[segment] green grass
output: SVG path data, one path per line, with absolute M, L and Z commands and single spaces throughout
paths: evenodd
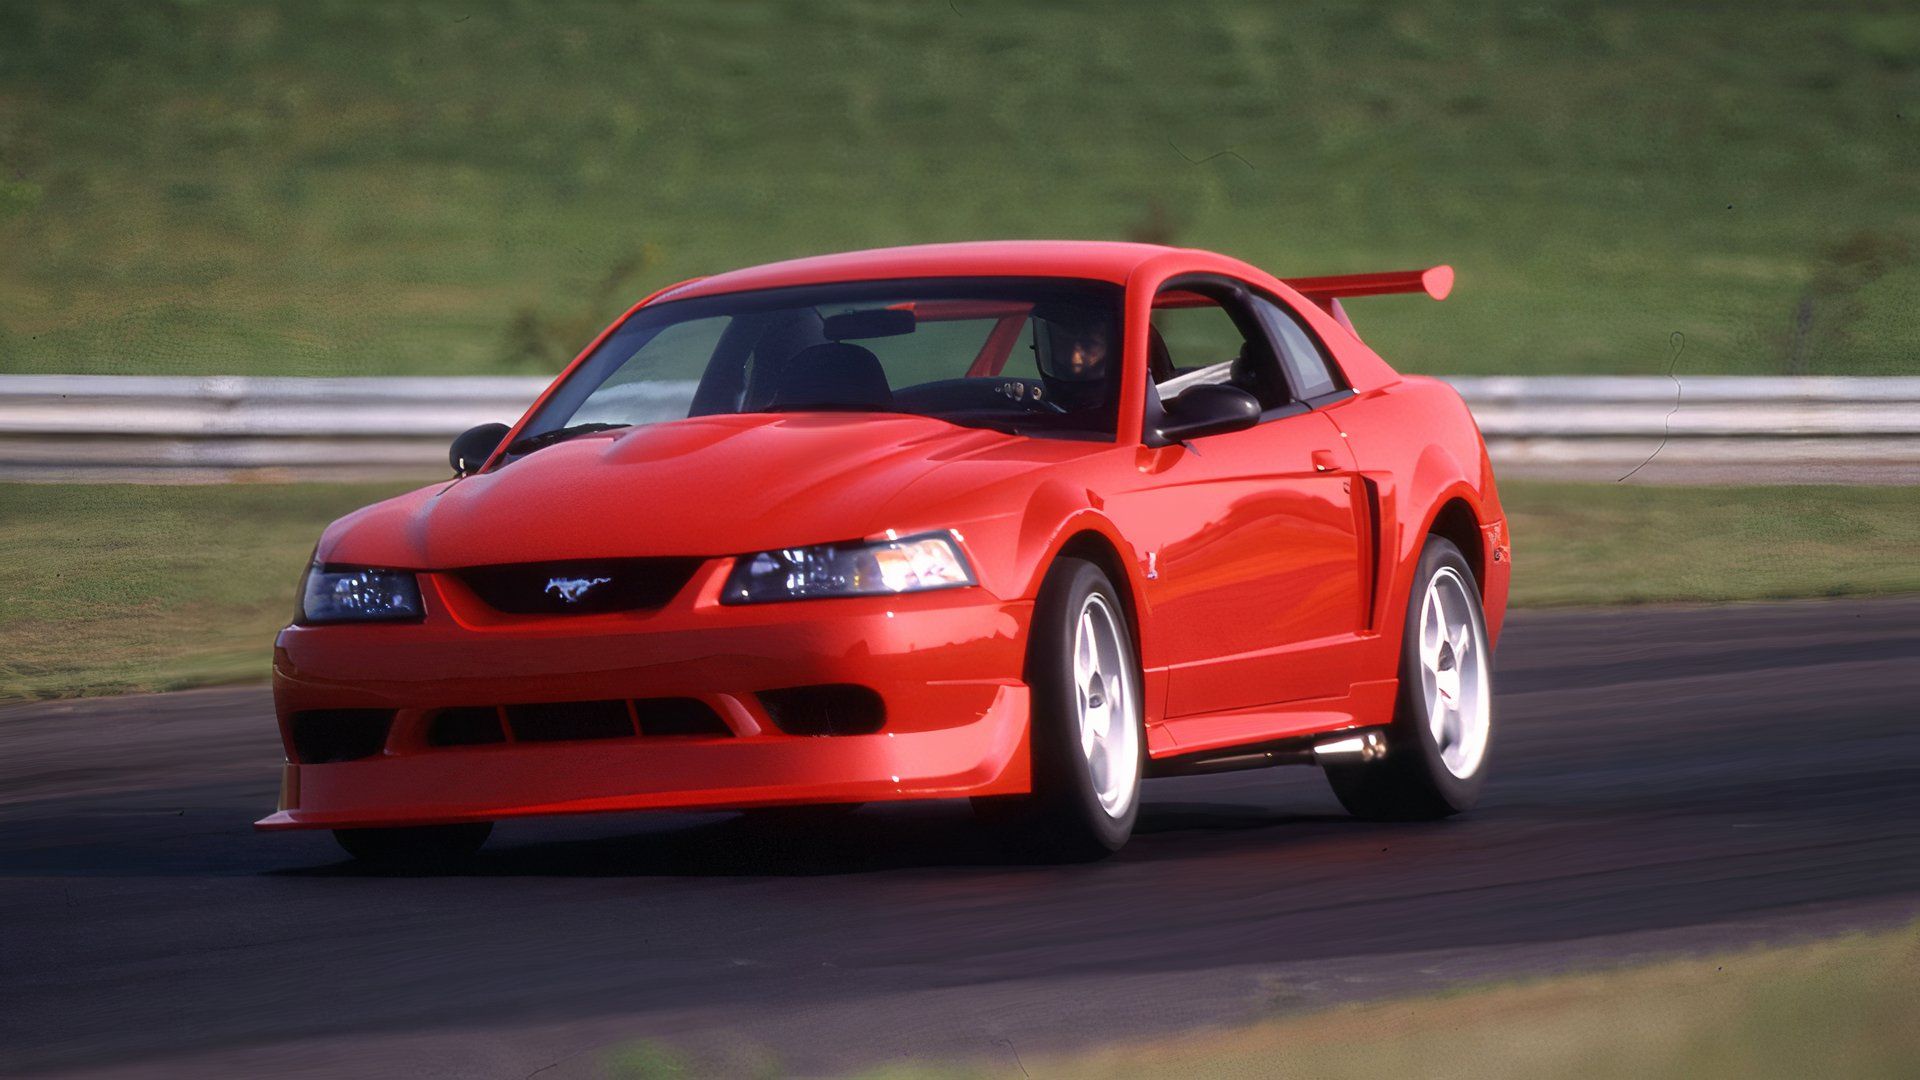
M 1679 487 L 1511 482 L 1501 486 L 1514 544 L 1513 604 L 1524 606 L 1808 598 L 1920 591 L 1920 489 L 1892 487 Z
M 322 527 L 335 516 L 395 492 L 378 485 L 77 486 L 0 484 L 0 700 L 151 690 L 266 678 L 273 632 L 289 618 L 296 579 Z M 1515 543 L 1514 603 L 1528 605 L 1810 597 L 1920 591 L 1920 498 L 1913 489 L 1842 487 L 1718 489 L 1512 483 L 1504 487 Z
M 1604 1080 L 1661 1077 L 1690 1078 L 1911 1077 L 1920 1058 L 1920 1028 L 1912 1023 L 1913 1002 L 1920 1000 L 1920 926 L 1817 943 L 1466 990 L 1431 997 L 1373 1003 L 1071 1055 L 1022 1054 L 1022 1070 L 1048 1078 L 1291 1077 L 1368 1080 L 1405 1076 L 1499 1080 L 1562 1076 Z M 864 1074 L 866 1080 L 967 1080 L 1010 1075 L 1007 1061 L 986 1065 L 895 1065 Z
M 393 491 L 368 485 L 246 485 L 197 487 L 0 484 L 0 700 L 174 689 L 196 685 L 265 679 L 270 671 L 272 634 L 290 619 L 297 580 L 322 528 L 331 519 Z
M 1371 3 L 1015 4 L 1011 0 L 849 4 L 243 3 L 14 1 L 0 6 L 0 371 L 336 374 L 549 371 L 633 297 L 686 275 L 824 250 L 981 237 L 1157 238 L 1226 250 L 1284 275 L 1454 262 L 1461 274 L 1453 301 L 1370 300 L 1358 317 L 1376 346 L 1410 370 L 1450 372 L 1661 372 L 1673 330 L 1687 334 L 1681 372 L 1898 373 L 1920 365 L 1920 12 L 1897 3 L 1678 6 L 1659 2 Z

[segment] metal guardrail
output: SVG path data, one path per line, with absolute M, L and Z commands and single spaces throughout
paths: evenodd
M 1630 473 L 1645 481 L 1906 483 L 1920 483 L 1920 377 L 1608 377 L 1553 376 L 1549 377 L 1462 377 L 1449 380 L 1469 403 L 1501 474 L 1586 479 L 1620 479 Z
M 0 479 L 204 481 L 429 476 L 443 471 L 450 437 L 477 423 L 515 419 L 548 382 L 542 377 L 290 378 L 0 375 Z M 1640 480 L 1816 480 L 1920 483 L 1920 377 L 1859 378 L 1702 376 L 1674 380 L 1662 377 L 1463 377 L 1450 380 L 1468 400 L 1502 473 L 1614 479 L 1653 456 Z M 634 389 L 667 416 L 691 398 L 692 383 Z

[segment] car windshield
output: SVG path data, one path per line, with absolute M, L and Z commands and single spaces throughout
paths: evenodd
M 1122 291 L 1118 285 L 1065 279 L 967 278 L 846 283 L 727 294 L 648 305 L 621 324 L 544 403 L 513 449 L 522 454 L 577 433 L 697 416 L 737 413 L 871 413 L 923 415 L 956 424 L 1050 437 L 1112 439 L 1115 433 L 1120 365 L 1119 332 Z

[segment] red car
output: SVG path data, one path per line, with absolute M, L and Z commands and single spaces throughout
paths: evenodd
M 1469 410 L 1444 382 L 1397 374 L 1354 334 L 1339 298 L 1451 288 L 1451 269 L 1284 280 L 1217 253 L 1113 242 L 1001 242 L 910 247 L 799 259 L 681 283 L 644 299 L 593 342 L 516 424 L 476 427 L 453 444 L 454 479 L 356 511 L 325 530 L 302 585 L 297 618 L 276 639 L 273 688 L 288 761 L 272 829 L 332 829 L 353 856 L 389 860 L 470 853 L 500 818 L 650 808 L 746 808 L 963 797 L 1018 837 L 1070 858 L 1117 850 L 1134 827 L 1143 777 L 1290 763 L 1319 764 L 1350 811 L 1373 818 L 1437 818 L 1472 806 L 1483 784 L 1491 728 L 1489 662 L 1508 596 L 1510 545 L 1487 454 Z

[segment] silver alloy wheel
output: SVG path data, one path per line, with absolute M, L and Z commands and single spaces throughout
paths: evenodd
M 1457 778 L 1465 779 L 1477 772 L 1486 749 L 1490 727 L 1491 691 L 1483 626 L 1473 589 L 1452 566 L 1441 566 L 1430 579 L 1421 607 L 1418 639 L 1422 686 L 1431 734 L 1439 748 L 1443 765 Z
M 1074 624 L 1072 666 L 1081 748 L 1088 762 L 1092 788 L 1105 814 L 1117 820 L 1126 814 L 1136 793 L 1139 769 L 1139 731 L 1136 677 L 1128 658 L 1124 633 L 1110 604 L 1101 594 L 1088 595 Z

